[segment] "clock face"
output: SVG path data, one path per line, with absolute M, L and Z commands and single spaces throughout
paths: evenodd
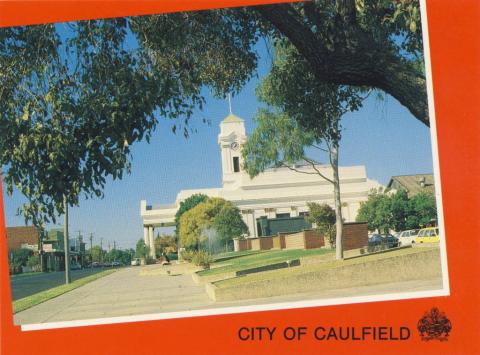
M 238 142 L 232 142 L 230 146 L 232 150 L 236 150 L 240 147 L 239 146 Z

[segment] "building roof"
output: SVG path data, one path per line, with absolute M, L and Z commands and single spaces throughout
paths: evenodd
M 231 113 L 220 123 L 239 123 L 244 122 L 244 120 L 237 116 L 232 113 Z
M 435 189 L 434 180 L 433 174 L 416 174 L 414 175 L 408 175 L 392 176 L 387 186 L 387 190 L 392 189 L 398 190 L 402 188 L 406 190 L 409 196 L 412 196 L 424 191 L 428 192 L 435 193 Z
M 32 226 L 22 226 L 18 227 L 7 227 L 6 229 L 8 248 L 10 250 L 16 250 L 21 249 L 22 244 L 38 245 L 38 236 L 37 229 Z

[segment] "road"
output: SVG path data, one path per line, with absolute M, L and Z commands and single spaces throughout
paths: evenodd
M 324 291 L 306 294 L 301 294 L 243 301 L 223 302 L 215 302 L 209 299 L 203 287 L 194 283 L 188 270 L 183 270 L 176 266 L 172 267 L 170 275 L 159 264 L 141 267 L 127 267 L 46 302 L 16 314 L 14 318 L 16 324 L 29 324 L 135 315 L 224 307 L 265 304 L 342 297 L 432 290 L 442 288 L 442 283 L 441 279 L 407 281 L 406 282 Z
M 33 294 L 64 284 L 65 280 L 65 274 L 62 270 L 61 272 L 37 273 L 21 275 L 23 274 L 13 276 L 10 283 L 12 292 L 12 299 L 15 300 L 26 297 Z M 103 268 L 93 268 L 95 269 L 73 270 L 71 272 L 71 277 L 72 281 L 106 270 Z

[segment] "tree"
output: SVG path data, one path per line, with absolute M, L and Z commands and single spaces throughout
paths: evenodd
M 103 262 L 105 259 L 105 253 L 106 253 L 100 246 L 96 245 L 90 249 L 91 261 L 94 262 Z
M 309 208 L 309 214 L 305 219 L 311 223 L 315 223 L 317 230 L 322 234 L 328 237 L 331 246 L 335 246 L 335 231 L 336 217 L 335 210 L 331 208 L 328 204 L 320 204 L 311 202 L 307 204 Z
M 308 66 L 292 45 L 286 42 L 278 42 L 275 47 L 275 58 L 269 75 L 263 79 L 256 92 L 260 100 L 275 108 L 274 112 L 263 109 L 259 110 L 256 117 L 257 125 L 256 129 L 242 149 L 245 169 L 252 178 L 271 166 L 283 166 L 300 173 L 317 175 L 333 185 L 336 219 L 336 259 L 343 259 L 342 237 L 343 221 L 341 208 L 340 183 L 338 168 L 339 145 L 341 138 L 340 118 L 347 112 L 356 110 L 361 106 L 363 99 L 361 89 L 319 83 Z M 332 169 L 332 173 L 329 177 L 316 161 L 306 155 L 305 148 L 314 148 L 327 154 L 327 158 Z M 303 161 L 312 167 L 312 171 L 294 167 L 299 161 Z
M 437 210 L 435 197 L 433 193 L 429 192 L 421 192 L 410 198 L 409 203 L 408 210 L 408 214 L 406 218 L 406 229 L 415 229 L 426 226 L 429 223 L 437 219 Z
M 212 225 L 217 234 L 217 238 L 218 242 L 227 247 L 234 237 L 241 237 L 248 232 L 248 228 L 241 216 L 240 210 L 230 202 L 227 202 L 221 209 L 214 218 Z
M 219 98 L 230 92 L 236 93 L 254 73 L 258 57 L 255 46 L 261 36 L 290 43 L 309 67 L 318 83 L 378 88 L 392 95 L 411 111 L 416 118 L 428 125 L 425 79 L 422 69 L 422 42 L 419 21 L 418 0 L 395 1 L 379 0 L 366 2 L 355 0 L 321 1 L 263 6 L 241 9 L 228 9 L 68 23 L 67 31 L 53 25 L 6 28 L 0 30 L 0 148 L 0 164 L 4 169 L 8 193 L 16 186 L 27 198 L 27 202 L 19 211 L 37 227 L 64 213 L 63 199 L 65 195 L 67 206 L 78 205 L 80 195 L 100 198 L 107 178 L 119 179 L 129 170 L 130 144 L 151 137 L 159 117 L 177 119 L 171 129 L 183 128 L 185 137 L 189 134 L 188 124 L 194 109 L 204 107 L 204 88 L 210 88 Z M 313 123 L 320 118 L 310 117 Z
M 162 235 L 155 238 L 154 243 L 156 255 L 159 256 L 177 251 L 177 245 L 175 239 L 175 237 L 170 235 Z
M 206 243 L 221 243 L 223 245 L 234 237 L 245 233 L 248 229 L 241 218 L 240 211 L 232 203 L 221 198 L 210 198 L 184 213 L 180 219 L 179 235 L 182 245 L 191 250 L 193 249 L 198 250 L 207 247 Z
M 150 249 L 145 243 L 143 239 L 141 239 L 136 243 L 135 256 L 137 258 L 141 258 L 147 260 L 149 257 Z
M 361 1 L 355 0 L 318 0 L 310 2 L 261 6 L 256 8 L 262 19 L 273 28 L 275 38 L 287 38 L 309 64 L 319 82 L 340 85 L 364 86 L 379 89 L 393 96 L 413 114 L 422 123 L 429 125 L 425 76 L 423 66 L 422 40 L 419 4 L 418 0 L 391 1 L 387 0 Z
M 417 229 L 423 227 L 433 220 L 437 218 L 436 204 L 434 195 L 429 192 L 421 192 L 409 198 L 406 191 L 401 189 L 393 193 L 385 193 L 382 189 L 372 190 L 369 194 L 368 200 L 360 205 L 356 220 L 368 223 L 368 227 L 370 231 L 378 230 L 381 232 L 388 233 L 390 229 L 398 231 L 409 229 Z
M 178 209 L 175 215 L 175 222 L 176 228 L 175 232 L 178 238 L 178 236 L 179 224 L 181 216 L 186 212 L 201 203 L 206 201 L 209 197 L 203 194 L 194 194 L 189 197 L 183 201 L 181 201 Z

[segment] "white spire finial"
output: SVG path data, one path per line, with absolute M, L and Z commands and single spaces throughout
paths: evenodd
M 229 92 L 228 96 L 229 112 L 231 114 L 232 114 L 232 110 L 231 99 L 231 95 Z

